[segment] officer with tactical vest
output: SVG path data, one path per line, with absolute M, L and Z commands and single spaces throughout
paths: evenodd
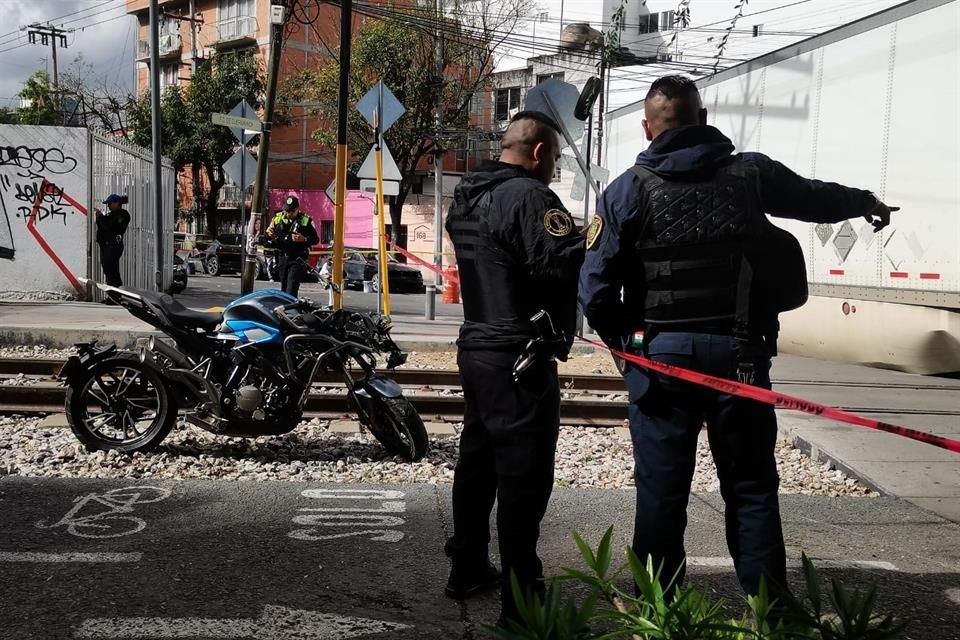
M 583 238 L 558 197 L 549 188 L 560 152 L 557 124 L 539 112 L 519 112 L 502 137 L 500 161 L 486 161 L 463 177 L 455 192 L 445 227 L 455 247 L 465 318 L 456 344 L 466 410 L 453 486 L 453 536 L 445 546 L 453 565 L 445 592 L 451 598 L 462 599 L 489 588 L 501 587 L 501 625 L 516 614 L 509 579 L 514 573 L 522 590 L 543 594 L 542 564 L 536 552 L 540 525 L 552 491 L 555 452 L 559 431 L 560 392 L 555 359 L 566 360 L 575 327 L 577 279 L 584 252 Z M 495 499 L 502 577 L 488 559 L 490 513 Z
M 863 215 L 877 231 L 888 224 L 893 210 L 867 191 L 800 177 L 784 165 L 758 153 L 734 153 L 734 145 L 720 131 L 708 125 L 696 84 L 680 76 L 667 76 L 654 81 L 645 99 L 643 127 L 651 146 L 637 157 L 637 163 L 608 186 L 587 232 L 587 253 L 580 277 L 580 300 L 589 323 L 610 347 L 641 353 L 649 359 L 770 389 L 771 356 L 776 355 L 777 313 L 802 305 L 806 298 L 805 266 L 797 241 L 768 221 L 764 213 L 816 223 L 834 223 Z M 776 421 L 773 407 L 658 375 L 630 363 L 619 362 L 629 391 L 629 414 L 635 461 L 636 509 L 633 550 L 643 560 L 652 555 L 655 568 L 662 563 L 661 582 L 683 573 L 686 514 L 700 430 L 705 422 L 725 504 L 726 539 L 741 586 L 749 594 L 757 594 L 762 577 L 774 589 L 785 586 L 785 553 L 778 499 L 779 480 L 775 463 Z M 644 332 L 640 347 L 636 332 Z
M 308 258 L 310 247 L 319 242 L 319 237 L 310 216 L 299 211 L 299 199 L 291 195 L 285 199 L 282 211 L 278 212 L 269 225 L 266 234 L 271 240 L 271 245 L 278 250 L 277 260 L 279 280 L 283 291 L 296 297 L 306 269 L 297 260 Z

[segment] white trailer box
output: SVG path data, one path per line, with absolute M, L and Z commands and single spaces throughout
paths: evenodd
M 960 74 L 960 11 L 955 0 L 914 0 L 730 69 L 698 83 L 712 123 L 732 139 L 739 151 L 760 151 L 780 161 L 802 175 L 872 190 L 885 202 L 902 207 L 889 227 L 876 234 L 862 217 L 834 225 L 815 225 L 776 218 L 775 223 L 796 234 L 805 250 L 812 300 L 800 310 L 783 315 L 780 348 L 786 352 L 928 373 L 960 371 L 960 104 L 957 93 Z M 642 114 L 642 102 L 610 113 L 609 162 L 613 174 L 625 170 L 646 145 L 636 121 Z

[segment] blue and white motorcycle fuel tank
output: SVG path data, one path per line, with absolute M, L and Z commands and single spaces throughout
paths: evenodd
M 272 312 L 276 307 L 296 302 L 297 298 L 277 289 L 269 289 L 257 291 L 234 300 L 225 307 L 218 337 L 243 343 L 279 344 L 283 338 L 283 332 Z

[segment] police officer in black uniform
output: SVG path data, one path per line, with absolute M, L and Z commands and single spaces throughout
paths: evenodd
M 465 416 L 453 488 L 454 534 L 444 549 L 453 562 L 445 594 L 458 600 L 501 584 L 501 623 L 515 614 L 509 579 L 514 572 L 522 588 L 542 593 L 542 565 L 536 550 L 540 526 L 553 486 L 555 449 L 559 431 L 560 394 L 555 358 L 566 359 L 575 327 L 577 277 L 585 245 L 573 219 L 549 187 L 560 152 L 557 124 L 537 111 L 517 114 L 504 134 L 500 161 L 485 161 L 458 184 L 445 227 L 455 246 L 465 319 L 458 338 L 458 360 L 465 400 Z M 545 341 L 531 366 L 514 379 L 514 366 L 531 339 L 542 333 L 530 319 L 543 310 L 549 316 L 560 339 Z M 488 559 L 489 518 L 495 499 L 498 503 L 497 522 L 503 578 Z
M 98 244 L 101 265 L 107 285 L 121 287 L 122 283 L 119 264 L 124 248 L 124 235 L 131 219 L 129 212 L 121 206 L 128 202 L 127 195 L 111 194 L 102 202 L 109 207 L 105 214 L 100 208 L 95 208 L 96 220 L 96 240 Z
M 807 296 L 803 260 L 795 239 L 771 225 L 763 213 L 817 223 L 833 223 L 863 215 L 878 230 L 888 224 L 892 210 L 868 191 L 802 178 L 783 165 L 759 153 L 733 153 L 735 147 L 720 131 L 706 124 L 706 114 L 693 81 L 669 75 L 654 82 L 646 96 L 644 130 L 651 143 L 632 167 L 609 185 L 587 232 L 587 253 L 580 279 L 580 300 L 589 323 L 611 347 L 630 349 L 634 332 L 644 331 L 642 353 L 654 360 L 770 389 L 770 359 L 776 352 L 777 312 L 801 305 Z M 630 398 L 629 415 L 634 452 L 637 495 L 633 549 L 642 560 L 652 555 L 655 567 L 663 563 L 661 581 L 683 573 L 686 509 L 695 464 L 698 436 L 705 421 L 725 504 L 726 537 L 740 583 L 748 594 L 757 594 L 762 577 L 774 588 L 785 585 L 785 554 L 778 500 L 779 481 L 774 454 L 777 430 L 773 407 L 661 376 L 627 363 L 623 368 Z
M 319 237 L 310 216 L 300 211 L 298 198 L 292 195 L 285 198 L 283 210 L 277 213 L 268 227 L 266 234 L 271 240 L 271 245 L 279 251 L 277 258 L 279 279 L 283 291 L 293 296 L 297 296 L 305 271 L 298 259 L 308 259 L 310 247 L 319 242 Z

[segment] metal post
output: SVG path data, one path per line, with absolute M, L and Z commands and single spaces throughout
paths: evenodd
M 265 203 L 266 177 L 273 117 L 275 105 L 277 83 L 286 13 L 281 24 L 271 24 L 271 44 L 263 120 L 257 160 L 257 168 L 251 206 L 253 210 L 250 227 L 244 231 L 250 239 L 245 244 L 249 250 L 245 257 L 241 285 L 242 295 L 253 292 L 256 266 L 256 249 L 255 238 L 259 232 L 260 222 Z M 241 190 L 242 203 L 245 203 L 245 186 Z
M 340 29 L 338 118 L 336 163 L 336 173 L 335 196 L 336 197 L 333 278 L 337 286 L 334 297 L 336 310 L 342 308 L 344 240 L 344 208 L 346 200 L 347 132 L 347 123 L 349 103 L 349 80 L 352 14 L 352 0 L 341 0 L 341 22 Z
M 376 138 L 375 145 L 376 177 L 376 197 L 379 216 L 379 288 L 378 299 L 382 299 L 382 312 L 387 316 L 391 316 L 391 309 L 389 295 L 389 279 L 387 257 L 387 249 L 385 227 L 385 209 L 384 204 L 382 158 L 383 138 L 382 118 L 383 108 L 383 83 L 379 82 L 379 88 L 378 105 L 374 120 Z
M 197 46 L 196 15 L 196 0 L 190 0 L 189 10 L 190 12 L 191 38 L 191 79 L 196 72 Z
M 153 166 L 152 177 L 153 199 L 155 257 L 155 282 L 158 292 L 163 290 L 163 281 L 164 260 L 162 239 L 163 231 L 161 147 L 160 75 L 159 60 L 159 17 L 158 0 L 150 0 L 149 20 L 150 42 L 150 65 L 152 132 L 152 158 Z
M 443 15 L 443 0 L 437 0 L 437 29 L 435 39 L 435 51 L 437 67 L 437 77 L 440 87 L 437 92 L 436 113 L 436 137 L 434 141 L 434 163 L 435 175 L 434 198 L 435 202 L 434 213 L 434 263 L 437 267 L 432 284 L 428 284 L 426 288 L 425 307 L 425 319 L 434 321 L 436 313 L 436 297 L 442 289 L 443 283 L 441 274 L 442 264 L 443 170 L 442 163 L 443 159 L 439 139 L 442 128 L 442 113 L 443 77 L 444 73 L 441 24 Z

